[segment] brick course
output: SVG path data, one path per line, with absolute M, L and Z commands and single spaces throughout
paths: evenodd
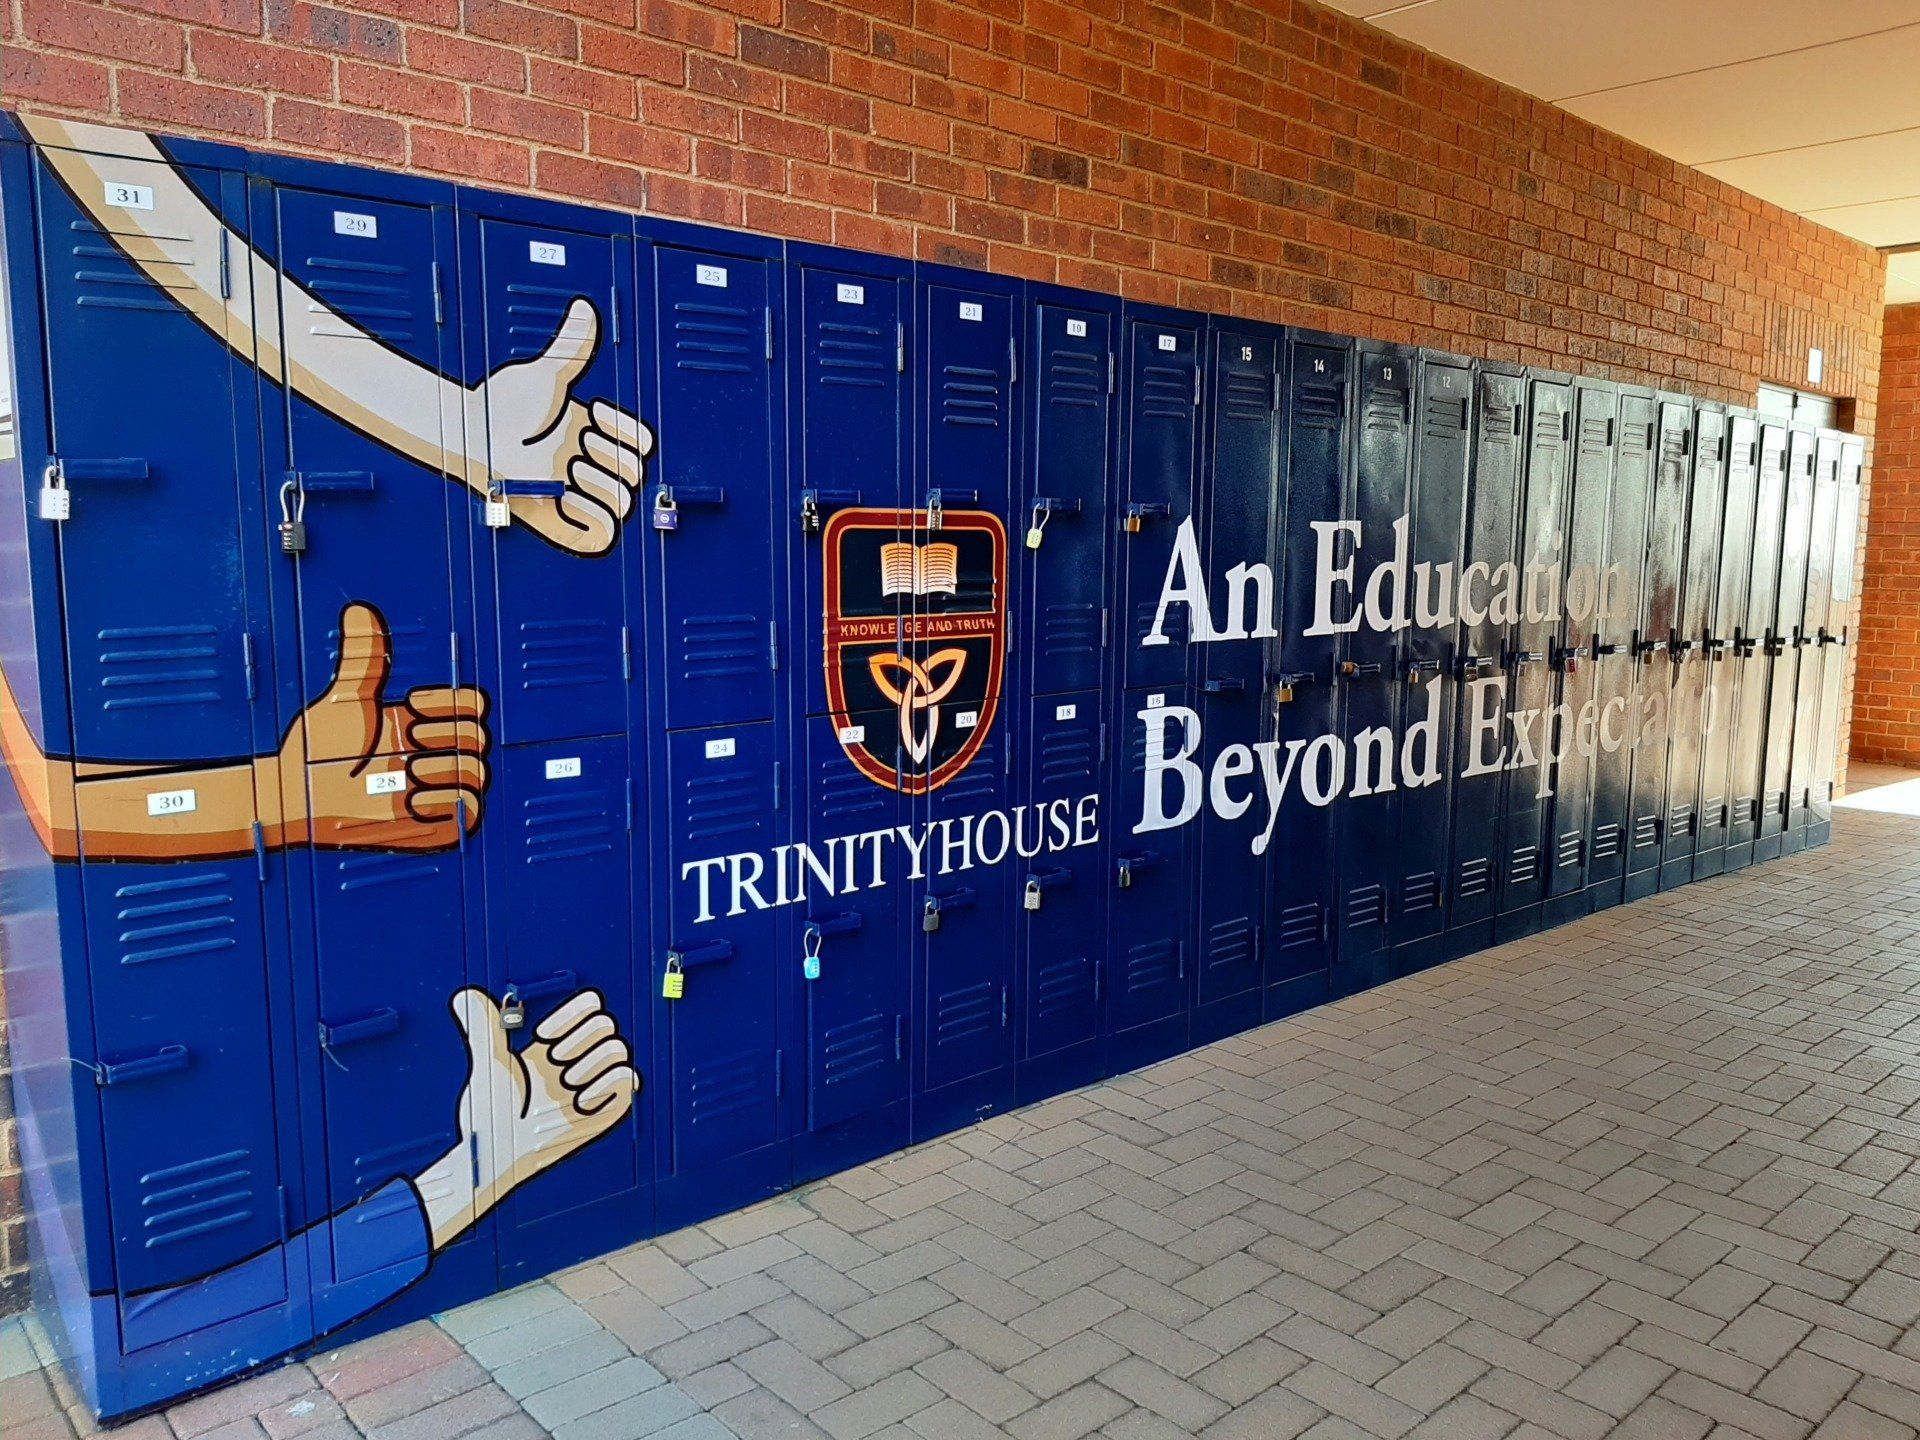
M 1875 251 L 1308 0 L 863 0 L 343 0 L 12 0 L 0 6 L 0 100 L 8 105 L 390 167 L 1083 286 L 1138 298 L 1668 386 L 1731 401 L 1751 401 L 1759 381 L 1800 381 L 1808 345 L 1826 350 L 1828 385 L 1855 400 L 1858 428 L 1873 432 L 1884 264 Z M 8 1232 L 8 1180 L 0 1170 L 0 1236 Z
M 1864 760 L 1920 765 L 1920 303 L 1887 309 L 1880 379 L 1871 529 L 1864 550 L 1863 598 L 1856 663 L 1852 754 Z

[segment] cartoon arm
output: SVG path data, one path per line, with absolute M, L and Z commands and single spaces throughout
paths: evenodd
M 22 796 L 26 814 L 54 858 L 132 861 L 225 858 L 252 852 L 257 818 L 266 849 L 309 844 L 323 849 L 442 850 L 457 844 L 462 817 L 469 834 L 479 825 L 488 778 L 485 694 L 473 687 L 421 687 L 395 703 L 382 698 L 391 669 L 391 641 L 385 622 L 371 606 L 350 603 L 341 614 L 341 653 L 331 685 L 296 719 L 274 754 L 186 766 L 76 760 L 45 755 L 31 733 L 4 673 L 0 671 L 0 752 Z M 151 814 L 148 798 L 161 789 L 194 791 L 192 809 Z M 369 783 L 370 776 L 398 776 L 388 783 Z
M 586 296 L 573 299 L 558 330 L 540 354 L 502 366 L 470 388 L 381 343 L 282 272 L 235 234 L 149 137 L 54 117 L 16 116 L 78 204 L 136 266 L 222 343 L 327 414 L 483 497 L 507 480 L 560 481 L 558 496 L 510 496 L 511 516 L 557 547 L 586 556 L 610 551 L 640 483 L 653 438 L 637 417 L 606 401 L 581 401 L 570 393 L 600 345 L 600 315 Z M 181 267 L 165 244 L 213 231 L 245 268 L 247 282 L 221 286 L 213 267 Z M 114 154 L 148 161 L 139 178 L 152 180 L 152 208 L 127 211 L 105 205 L 105 187 L 129 170 Z M 342 335 L 366 342 L 343 347 Z

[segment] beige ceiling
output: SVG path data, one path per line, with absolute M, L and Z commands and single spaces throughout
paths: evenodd
M 1419 45 L 1542 98 L 1748 191 L 1876 246 L 1920 245 L 1920 0 L 1533 0 L 1328 0 L 1332 5 Z M 1920 254 L 1895 255 L 1889 278 L 1889 302 L 1920 300 Z

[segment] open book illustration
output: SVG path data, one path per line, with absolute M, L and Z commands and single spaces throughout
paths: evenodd
M 919 547 L 907 542 L 895 542 L 881 546 L 882 594 L 888 596 L 899 594 L 920 595 L 943 593 L 951 595 L 957 592 L 957 547 L 951 543 L 936 543 Z

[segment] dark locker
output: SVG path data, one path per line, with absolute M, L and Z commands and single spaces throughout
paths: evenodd
M 1855 596 L 1862 448 L 1858 442 L 1844 437 L 1841 443 L 1833 554 L 1827 616 L 1817 640 L 1824 657 L 1819 738 L 1814 758 L 1808 841 L 1810 847 L 1830 841 L 1840 713 Z
M 1018 1079 L 1019 1099 L 1035 1099 L 1093 1079 L 1100 1067 L 1102 976 L 1108 950 L 1108 903 L 1111 887 L 1106 828 L 1117 818 L 1103 814 L 1106 766 L 1099 691 L 1090 690 L 1034 698 L 1030 707 L 1026 802 L 1046 834 L 1046 851 L 1016 864 L 1022 894 L 1017 919 L 1023 1001 L 1017 1011 L 1022 1033 Z
M 1693 867 L 1696 878 L 1722 873 L 1726 867 L 1726 849 L 1734 818 L 1735 795 L 1734 776 L 1742 701 L 1741 676 L 1746 663 L 1739 654 L 1746 618 L 1758 474 L 1758 425 L 1753 415 L 1736 411 L 1729 417 L 1725 493 L 1713 617 L 1704 643 L 1706 676 L 1700 780 L 1700 833 Z
M 1338 748 L 1333 682 L 1335 636 L 1313 633 L 1316 588 L 1315 561 L 1322 525 L 1336 525 L 1340 517 L 1350 429 L 1349 373 L 1353 360 L 1349 341 L 1290 331 L 1287 343 L 1283 551 L 1279 634 L 1271 644 L 1267 696 L 1273 715 L 1270 743 L 1276 747 L 1272 764 L 1294 767 L 1293 782 L 1284 791 L 1278 816 L 1267 815 L 1258 843 L 1261 853 L 1272 856 L 1266 965 L 1267 1019 L 1294 1013 L 1326 999 L 1331 956 L 1334 891 L 1334 836 L 1330 797 L 1316 790 L 1310 798 L 1305 782 Z
M 286 474 L 277 480 L 278 520 L 297 515 L 305 526 L 305 551 L 283 559 L 297 577 L 302 684 L 308 697 L 325 690 L 344 645 L 364 644 L 364 635 L 343 637 L 339 618 L 351 602 L 373 603 L 382 615 L 390 642 L 389 694 L 454 683 L 473 666 L 464 624 L 456 622 L 450 525 L 461 527 L 482 499 L 446 477 L 461 466 L 446 444 L 439 398 L 429 392 L 401 429 L 368 420 L 385 444 L 354 425 L 371 396 L 337 395 L 326 412 L 302 397 L 316 385 L 381 384 L 382 357 L 398 351 L 412 376 L 439 387 L 454 355 L 453 298 L 442 278 L 452 272 L 447 211 L 374 198 L 281 187 L 270 192 L 279 252 Z M 320 733 L 337 729 L 321 713 L 307 715 L 312 760 L 344 759 Z M 587 569 L 569 566 L 566 572 L 591 585 Z
M 42 156 L 35 165 L 54 475 L 31 479 L 62 491 L 69 514 L 59 532 L 75 753 L 89 759 L 163 762 L 254 754 L 256 747 L 252 606 L 259 604 L 260 576 L 247 574 L 258 545 L 243 529 L 243 508 L 258 507 L 258 460 L 252 377 L 226 346 L 251 347 L 246 331 L 217 299 L 230 285 L 232 249 L 243 244 L 210 217 L 189 233 L 149 242 L 172 279 L 163 287 L 122 257 L 113 232 L 75 204 Z M 240 177 L 127 159 L 112 168 L 133 191 L 186 182 L 238 209 Z M 64 735 L 48 733 L 43 742 L 55 752 L 66 749 Z M 64 705 L 46 709 L 64 729 Z M 139 234 L 136 212 L 127 211 L 129 232 Z
M 518 1026 L 514 1041 L 525 1042 L 561 1007 L 590 991 L 618 1026 L 638 1071 L 645 1073 L 648 1005 L 635 993 L 634 800 L 623 735 L 502 748 L 496 752 L 485 835 L 492 874 L 488 936 L 502 1009 Z M 617 1127 L 545 1173 L 533 1162 L 531 1176 L 503 1203 L 498 1237 L 503 1274 L 539 1273 L 603 1251 L 611 1236 L 648 1234 L 653 1165 L 641 1132 L 645 1106 L 637 1102 Z M 528 1096 L 528 1118 L 551 1112 L 552 1102 L 537 1092 Z
M 1501 672 L 1508 623 L 1504 610 L 1495 604 L 1499 576 L 1514 575 L 1527 384 L 1520 372 L 1483 365 L 1478 374 L 1479 426 L 1474 445 L 1467 534 L 1461 577 L 1461 633 L 1453 668 L 1457 715 L 1454 808 L 1448 903 L 1447 955 L 1463 954 L 1492 942 L 1501 838 L 1500 816 L 1505 783 L 1506 681 Z
M 1453 807 L 1458 688 L 1450 675 L 1462 628 L 1457 612 L 1458 580 L 1464 564 L 1474 412 L 1474 376 L 1469 362 L 1429 354 L 1421 366 L 1410 512 L 1408 607 L 1412 624 L 1405 632 L 1395 680 L 1400 689 L 1400 717 L 1396 735 L 1401 773 L 1397 893 L 1390 925 L 1394 945 L 1391 972 L 1400 976 L 1425 967 L 1443 955 Z M 1441 613 L 1451 618 L 1443 626 L 1424 622 Z
M 656 951 L 646 970 L 649 1008 L 657 1018 L 653 1107 L 658 1119 L 657 1157 L 659 1224 L 668 1229 L 776 1191 L 788 1185 L 783 1006 L 801 962 L 776 899 L 799 896 L 817 877 L 782 849 L 780 761 L 771 724 L 672 733 L 664 741 L 665 832 Z M 679 999 L 664 994 L 669 971 L 681 974 Z M 831 905 L 806 891 L 805 904 Z
M 1797 711 L 1800 664 L 1806 648 L 1802 633 L 1812 523 L 1816 437 L 1813 431 L 1795 428 L 1788 432 L 1785 500 L 1779 555 L 1779 577 L 1767 645 L 1773 655 L 1761 798 L 1761 817 L 1755 847 L 1755 860 L 1773 859 L 1784 852 L 1791 808 L 1792 761 L 1801 718 Z
M 487 507 L 467 507 L 478 534 L 482 593 L 496 612 L 492 723 L 500 740 L 515 743 L 619 733 L 626 729 L 631 652 L 626 622 L 622 518 L 641 506 L 635 493 L 642 463 L 632 323 L 631 240 L 488 217 L 478 219 L 476 281 L 468 316 L 483 372 L 492 377 L 470 416 L 491 471 L 489 498 L 537 521 L 486 529 Z M 548 387 L 538 402 L 551 408 L 554 385 L 573 377 L 553 423 L 563 432 L 580 427 L 579 453 L 559 477 L 549 456 L 552 436 L 528 437 L 527 396 L 515 379 L 524 375 Z M 562 531 L 580 538 L 562 543 Z
M 1744 621 L 1733 645 L 1739 669 L 1739 690 L 1729 788 L 1732 798 L 1725 869 L 1741 869 L 1754 861 L 1764 813 L 1769 731 L 1772 724 L 1772 674 L 1781 646 L 1774 631 L 1782 549 L 1782 530 L 1787 491 L 1788 433 L 1783 425 L 1762 422 L 1758 427 L 1757 487 Z
M 1124 313 L 1123 363 L 1126 407 L 1120 441 L 1124 459 L 1120 516 L 1120 633 L 1124 638 L 1121 672 L 1123 687 L 1178 686 L 1187 678 L 1186 662 L 1192 616 L 1187 605 L 1173 603 L 1161 614 L 1161 599 L 1180 540 L 1198 546 L 1194 528 L 1201 389 L 1200 347 L 1203 322 L 1199 316 L 1130 305 Z
M 1619 402 L 1619 420 L 1602 592 L 1602 611 L 1594 642 L 1595 753 L 1588 872 L 1589 905 L 1595 911 L 1622 902 L 1626 870 L 1640 663 L 1635 648 L 1644 597 L 1647 533 L 1657 426 L 1657 400 L 1647 391 L 1622 391 Z
M 1335 804 L 1337 903 L 1332 991 L 1339 996 L 1370 987 L 1388 978 L 1391 900 L 1398 883 L 1399 789 L 1396 726 L 1400 696 L 1398 611 L 1412 602 L 1405 567 L 1417 352 L 1362 343 L 1357 349 L 1354 459 L 1342 513 L 1352 525 L 1345 538 L 1352 580 L 1342 616 L 1337 600 L 1335 623 L 1347 628 L 1336 651 L 1336 703 L 1348 775 L 1342 796 Z
M 1200 649 L 1200 711 L 1205 755 L 1221 757 L 1222 785 L 1201 806 L 1194 1040 L 1210 1040 L 1259 1023 L 1262 1015 L 1263 948 L 1268 859 L 1253 848 L 1264 821 L 1264 791 L 1254 746 L 1263 738 L 1268 707 L 1263 700 L 1266 649 L 1275 636 L 1278 494 L 1281 436 L 1278 378 L 1285 333 L 1274 328 L 1220 324 L 1209 333 L 1208 486 L 1203 572 L 1212 584 L 1207 600 L 1217 638 Z
M 661 445 L 649 463 L 646 509 L 635 516 L 655 559 L 665 723 L 675 729 L 763 720 L 772 716 L 779 651 L 776 616 L 780 566 L 796 512 L 779 507 L 785 397 L 785 354 L 780 347 L 781 289 L 777 249 L 745 243 L 736 250 L 682 242 L 676 229 L 645 251 L 655 322 L 652 389 Z M 814 336 L 808 398 L 848 413 L 880 385 L 872 421 L 879 434 L 843 436 L 849 446 L 887 445 L 889 392 L 897 383 L 882 353 L 879 368 L 826 366 L 820 353 L 827 339 Z
M 1820 710 L 1824 690 L 1825 650 L 1821 637 L 1825 632 L 1832 595 L 1835 529 L 1839 483 L 1841 434 L 1827 429 L 1817 436 L 1804 604 L 1794 642 L 1800 653 L 1795 710 L 1796 723 L 1789 778 L 1789 819 L 1783 847 L 1789 853 L 1804 848 L 1811 815 L 1817 753 L 1823 721 Z
M 1574 387 L 1574 446 L 1565 544 L 1559 571 L 1556 630 L 1549 657 L 1557 694 L 1553 710 L 1538 723 L 1539 739 L 1553 771 L 1543 919 L 1549 924 L 1561 923 L 1587 911 L 1588 860 L 1593 827 L 1598 725 L 1596 638 L 1605 623 L 1607 538 L 1619 420 L 1617 390 L 1602 384 L 1583 382 Z
M 1149 816 L 1176 810 L 1182 793 L 1178 777 L 1163 772 L 1156 804 L 1149 805 L 1150 761 L 1167 756 L 1201 753 L 1200 718 L 1182 690 L 1123 692 L 1114 824 L 1109 975 L 1106 984 L 1110 1071 L 1125 1071 L 1186 1048 L 1192 984 L 1195 864 L 1199 827 L 1191 822 L 1142 831 Z
M 1656 890 L 1666 828 L 1666 784 L 1675 665 L 1671 647 L 1678 621 L 1687 521 L 1693 427 L 1691 406 L 1683 400 L 1662 398 L 1656 433 L 1643 600 L 1633 651 L 1637 664 L 1638 697 L 1631 733 L 1633 756 L 1629 817 L 1626 898 L 1633 899 Z
M 800 822 L 811 859 L 796 851 L 793 874 L 813 873 L 806 900 L 791 907 L 792 963 L 802 966 L 798 1018 L 803 1040 L 805 1113 L 795 1135 L 795 1180 L 814 1178 L 905 1145 L 908 1139 L 909 963 L 914 952 L 903 927 L 903 902 L 916 880 L 943 889 L 967 885 L 968 838 L 933 826 L 917 833 L 923 859 L 910 865 L 899 844 L 860 838 L 895 831 L 907 818 L 898 768 L 889 764 L 897 743 L 898 711 L 875 711 L 809 719 L 801 735 Z M 889 846 L 886 884 L 871 885 L 874 847 Z M 815 864 L 837 877 L 831 886 L 819 880 Z
M 1558 636 L 1550 605 L 1553 571 L 1560 564 L 1568 525 L 1567 486 L 1572 467 L 1573 387 L 1565 381 L 1529 378 L 1525 473 L 1519 528 L 1516 621 L 1508 629 L 1505 656 L 1507 731 L 1501 742 L 1507 749 L 1496 931 L 1500 939 L 1537 931 L 1542 919 L 1552 771 L 1543 737 L 1555 688 L 1550 651 Z
M 1024 605 L 1015 625 L 1031 695 L 1092 689 L 1101 684 L 1108 634 L 1106 580 L 1114 530 L 1111 520 L 1116 313 L 1093 297 L 1040 289 L 1029 305 L 1031 425 L 1030 463 L 1013 536 L 1018 572 L 1024 576 Z M 1039 530 L 1040 545 L 1029 543 L 1033 530 Z
M 880 529 L 901 530 L 910 455 L 911 393 L 907 381 L 911 292 L 909 266 L 816 247 L 791 246 L 787 267 L 793 387 L 786 514 L 792 529 L 794 629 L 802 713 L 812 716 L 859 706 L 853 700 L 830 701 L 827 680 L 835 634 L 851 629 L 865 636 L 898 624 L 905 607 L 901 582 L 878 571 L 881 544 L 903 540 L 901 532 L 875 540 Z M 850 509 L 872 510 L 859 529 L 866 541 L 854 555 L 829 554 L 826 530 L 835 515 Z
M 1679 608 L 1670 647 L 1673 675 L 1666 809 L 1660 885 L 1668 889 L 1693 879 L 1694 853 L 1701 834 L 1700 770 L 1710 664 L 1706 642 L 1712 627 L 1721 551 L 1721 529 L 1725 492 L 1727 418 L 1723 410 L 1702 408 L 1695 413 L 1694 454 Z

